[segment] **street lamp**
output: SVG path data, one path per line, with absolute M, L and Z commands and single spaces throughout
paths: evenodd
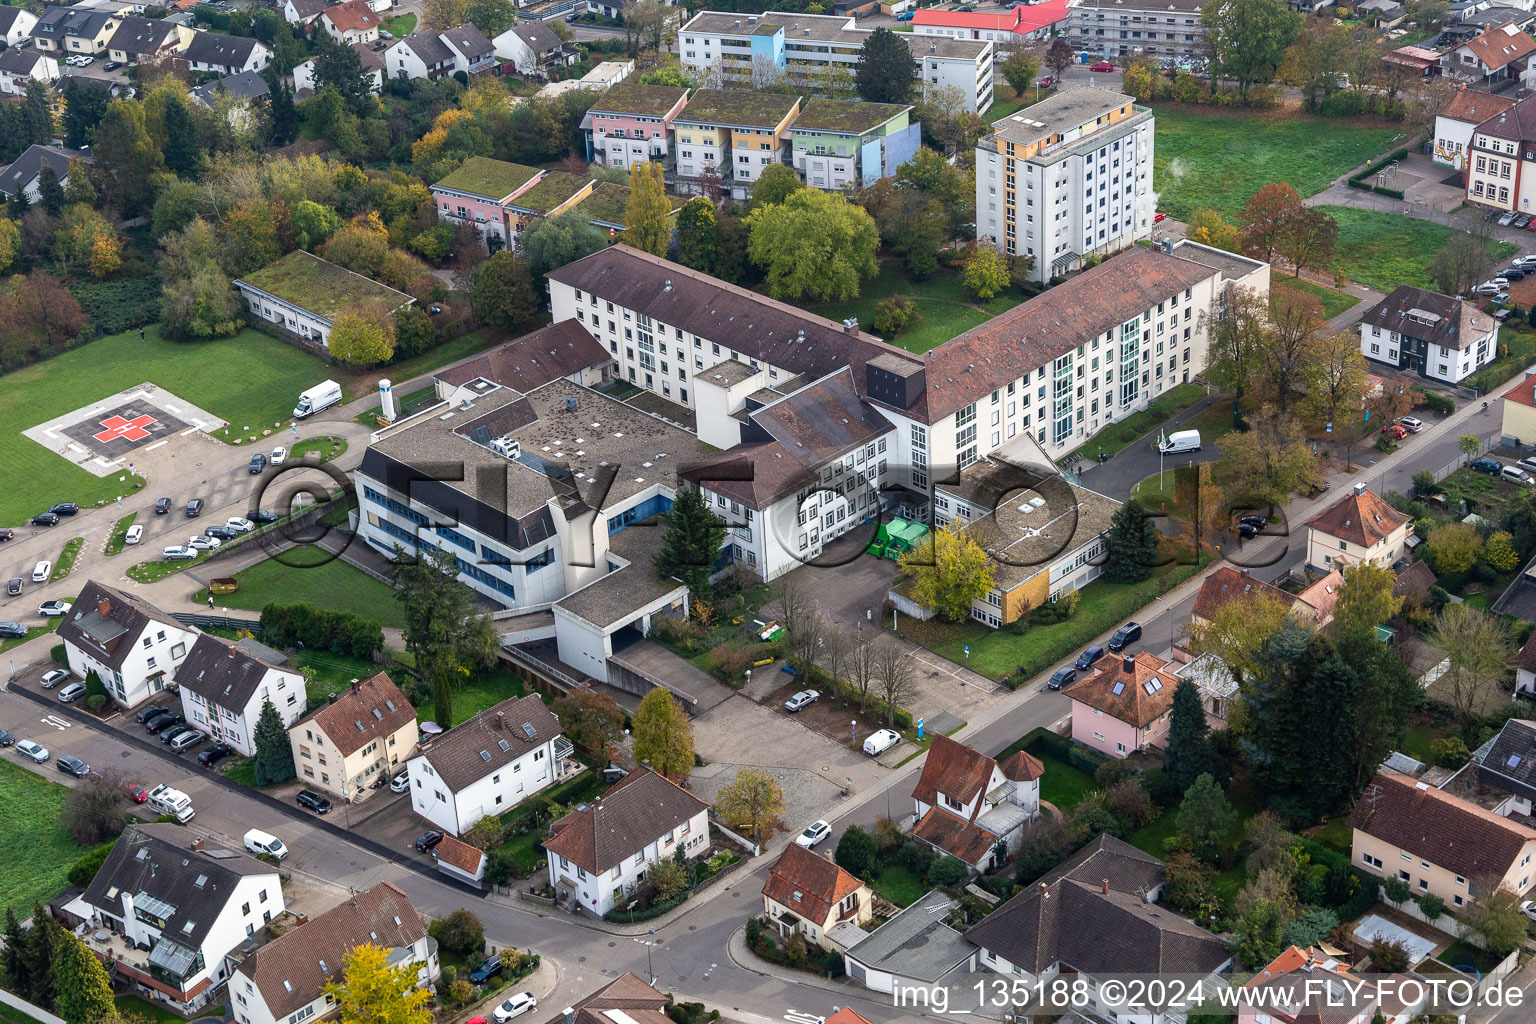
M 654 943 L 654 937 L 655 933 L 654 929 L 650 929 L 648 933 L 647 950 L 647 957 L 649 984 L 654 987 L 656 980 L 653 969 L 652 962 L 652 947 Z

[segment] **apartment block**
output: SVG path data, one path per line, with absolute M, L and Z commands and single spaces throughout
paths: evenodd
M 673 153 L 674 121 L 688 103 L 688 90 L 680 87 L 645 85 L 628 82 L 620 82 L 606 89 L 590 110 L 590 145 L 593 156 L 609 167 L 629 168 L 632 164 L 650 161 L 666 162 Z
M 883 177 L 894 175 L 899 166 L 912 158 L 920 145 L 920 125 L 910 119 L 911 106 L 825 99 L 809 99 L 790 128 L 792 165 L 804 184 L 834 191 L 850 184 L 860 188 L 871 184 Z
M 1068 37 L 1073 46 L 1096 55 L 1128 57 L 1138 56 L 1159 57 L 1198 55 L 1204 48 L 1205 27 L 1200 16 L 1206 0 L 1096 0 L 1077 7 L 1072 13 Z
M 685 108 L 673 119 L 677 143 L 677 174 L 680 179 L 694 178 L 712 172 L 720 176 L 722 187 L 738 200 L 748 199 L 752 186 L 767 167 L 783 162 L 790 138 L 789 127 L 800 111 L 801 97 L 738 89 L 724 90 L 702 89 L 695 92 Z
M 1533 201 L 1536 197 L 1536 159 L 1531 158 L 1536 143 L 1536 97 L 1528 97 L 1494 114 L 1473 129 L 1465 167 L 1467 201 L 1480 206 L 1522 212 L 1534 212 Z

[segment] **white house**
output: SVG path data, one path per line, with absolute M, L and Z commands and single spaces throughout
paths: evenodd
M 26 50 L 13 47 L 0 54 L 0 94 L 24 96 L 29 82 L 34 81 L 45 83 L 56 82 L 60 76 L 57 59 L 35 50 Z M 20 10 L 16 8 L 0 8 L 0 10 Z
M 509 699 L 452 728 L 421 748 L 408 764 L 412 809 L 448 834 L 459 836 L 485 815 L 503 813 L 555 781 L 559 767 L 554 744 L 560 733 L 559 721 L 538 696 Z
M 291 24 L 301 24 L 307 26 L 313 24 L 323 11 L 332 4 L 328 0 L 284 0 L 282 7 L 282 12 L 286 21 Z
M 495 45 L 473 24 L 466 23 L 450 28 L 437 37 L 453 54 L 454 70 L 473 75 L 492 69 L 496 62 Z
M 440 975 L 436 942 L 428 936 L 426 925 L 404 892 L 391 883 L 384 882 L 348 896 L 341 904 L 309 920 L 255 950 L 238 963 L 230 977 L 228 990 L 233 999 L 230 1009 L 239 1024 L 280 1024 L 322 1018 L 335 1011 L 335 1001 L 324 993 L 325 985 L 339 977 L 345 955 L 358 946 L 370 944 L 384 948 L 391 967 L 407 964 L 416 966 L 416 988 L 430 987 Z
M 596 917 L 604 915 L 645 879 L 648 866 L 673 857 L 679 848 L 689 860 L 699 858 L 709 852 L 708 804 L 653 771 L 643 768 L 633 771 L 587 808 L 572 811 L 552 825 L 553 836 L 544 841 L 552 882 L 566 905 L 576 904 Z
M 378 41 L 381 24 L 381 19 L 364 0 L 345 0 L 345 2 L 326 8 L 319 17 L 318 23 L 332 38 L 345 44 L 370 43 Z
M 279 653 L 247 639 L 236 642 L 201 634 L 176 670 L 175 682 L 180 691 L 183 713 L 189 723 L 248 757 L 254 755 L 256 725 L 266 702 L 271 702 L 286 728 L 303 716 L 306 708 L 305 680 L 301 673 L 280 667 L 287 659 Z
M 1415 532 L 1411 516 L 1397 510 L 1373 492 L 1362 481 L 1355 484 L 1346 496 L 1319 513 L 1307 522 L 1306 564 L 1323 573 L 1364 562 L 1390 568 L 1405 558 L 1409 552 L 1408 542 Z
M 0 7 L 0 36 L 8 47 L 16 47 L 31 36 L 32 30 L 38 20 L 37 15 L 27 9 L 16 6 Z
M 289 728 L 289 738 L 297 771 L 304 783 L 352 803 L 367 798 L 375 791 L 370 787 L 381 771 L 392 776 L 416 750 L 417 720 L 415 708 L 387 674 L 382 672 L 368 679 L 357 681 L 340 694 L 330 694 L 327 702 Z
M 1506 111 L 1516 102 L 1514 96 L 1500 96 L 1463 87 L 1436 116 L 1433 156 L 1435 162 L 1463 171 L 1467 168 L 1473 133 L 1477 126 Z
M 974 870 L 985 871 L 1006 861 L 1006 853 L 1018 849 L 1025 825 L 1038 815 L 1040 779 L 1044 770 L 1041 761 L 1024 751 L 1015 752 L 1002 764 L 970 747 L 936 733 L 913 796 L 915 806 L 913 836 L 944 854 L 954 855 Z
M 230 974 L 229 955 L 248 942 L 286 907 L 277 868 L 243 853 L 215 847 L 176 824 L 132 824 L 125 830 L 84 893 L 65 908 L 88 922 L 81 929 L 86 946 L 100 958 L 111 963 L 119 979 L 128 981 L 132 993 L 190 1017 L 217 999 Z
M 502 59 L 512 62 L 519 74 L 547 76 L 554 69 L 576 63 L 579 55 L 569 48 L 546 26 L 536 20 L 518 23 L 495 38 L 494 45 L 496 55 Z
M 353 48 L 369 73 L 371 91 L 376 94 L 382 92 L 385 64 L 383 57 L 371 47 L 364 44 L 353 44 Z M 293 74 L 295 94 L 306 95 L 317 91 L 322 82 L 317 82 L 314 57 L 294 67 Z
M 255 39 L 198 31 L 182 52 L 192 72 L 216 72 L 222 76 L 228 76 L 244 71 L 261 71 L 271 62 L 272 52 L 266 45 Z
M 180 625 L 174 618 L 138 598 L 93 580 L 87 582 L 56 631 L 64 643 L 69 670 L 82 679 L 94 670 L 116 703 L 130 708 L 167 687 L 200 634 L 195 628 Z
M 1456 297 L 1406 285 L 1400 286 L 1363 316 L 1360 322 L 1360 348 L 1366 359 L 1444 383 L 1456 385 L 1496 359 L 1498 322 L 1468 302 Z
M 452 73 L 455 69 L 455 53 L 435 34 L 424 31 L 418 31 L 394 42 L 385 52 L 386 76 L 391 79 L 436 79 Z

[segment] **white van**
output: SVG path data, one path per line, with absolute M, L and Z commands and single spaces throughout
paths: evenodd
M 1166 436 L 1159 445 L 1159 451 L 1163 454 L 1175 454 L 1195 451 L 1199 451 L 1202 446 L 1201 436 L 1198 430 L 1186 430 L 1175 432 Z
M 256 855 L 269 855 L 280 861 L 288 856 L 288 849 L 282 841 L 273 835 L 257 829 L 251 829 L 244 835 L 244 845 L 249 852 Z
M 157 786 L 150 792 L 147 802 L 149 807 L 160 814 L 173 815 L 179 823 L 186 824 L 196 813 L 185 793 L 162 784 Z

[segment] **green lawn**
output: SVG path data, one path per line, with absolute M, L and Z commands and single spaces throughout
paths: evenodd
M 436 399 L 436 384 L 429 384 L 424 387 L 403 395 L 396 395 L 396 408 L 398 416 L 406 416 L 430 404 Z M 377 425 L 377 418 L 382 410 L 381 406 L 375 405 L 370 409 L 355 416 L 356 421 L 370 427 Z
M 1157 107 L 1154 178 L 1161 208 L 1177 219 L 1186 220 L 1196 208 L 1211 207 L 1232 218 L 1258 189 L 1272 181 L 1289 183 L 1305 198 L 1321 191 L 1342 174 L 1392 148 L 1402 132 L 1398 129 L 1367 126 L 1344 119 L 1316 118 L 1290 110 L 1250 114 Z
M 1013 288 L 985 303 L 976 303 L 965 290 L 957 273 L 941 269 L 921 280 L 909 279 L 896 263 L 886 262 L 877 277 L 861 286 L 861 298 L 849 302 L 803 305 L 820 316 L 839 321 L 851 317 L 857 317 L 861 330 L 873 331 L 875 302 L 899 293 L 915 300 L 922 319 L 886 341 L 915 353 L 922 353 L 1012 308 L 1025 300 L 1024 294 Z
M 104 338 L 0 377 L 0 466 L 4 466 L 7 485 L 0 493 L 0 523 L 16 524 L 57 501 L 73 500 L 87 508 L 113 500 L 144 482 L 121 479 L 127 472 L 98 478 L 22 435 L 21 431 L 122 390 L 148 381 L 228 421 L 235 432 L 215 431 L 213 437 L 231 441 L 279 424 L 284 427 L 298 393 L 326 375 L 326 366 L 316 357 L 253 330 L 243 330 L 234 337 L 183 345 L 161 339 L 157 327 L 150 326 L 142 343 L 136 331 Z
M 56 582 L 69 575 L 84 543 L 83 538 L 75 537 L 66 542 L 60 554 L 54 563 L 52 572 L 49 578 L 48 583 Z
M 273 559 L 265 560 L 234 574 L 240 585 L 236 592 L 216 598 L 217 603 L 230 608 L 257 611 L 272 601 L 288 604 L 305 603 L 328 609 L 352 611 L 373 619 L 388 627 L 403 627 L 404 619 L 393 588 L 338 558 L 333 558 L 320 565 L 309 567 L 294 567 Z
M 1320 300 L 1325 318 L 1330 319 L 1343 313 L 1354 307 L 1360 300 L 1346 292 L 1295 277 L 1276 274 L 1271 280 L 1271 298 L 1273 299 L 1276 292 L 1285 289 L 1303 292 Z
M 1078 450 L 1086 457 L 1093 457 L 1100 451 L 1113 455 L 1149 433 L 1157 426 L 1205 397 L 1206 389 L 1195 382 L 1178 385 L 1152 401 L 1146 410 L 1138 412 L 1108 426 Z
M 331 434 L 299 441 L 289 448 L 288 458 L 296 460 L 312 455 L 321 463 L 328 462 L 344 454 L 348 446 L 344 439 Z
M 383 30 L 388 31 L 398 39 L 402 39 L 413 32 L 417 23 L 417 18 L 415 14 L 409 13 L 383 19 L 380 24 Z
M 187 1018 L 179 1016 L 165 1008 L 163 1004 L 151 1002 L 132 995 L 121 995 L 114 998 L 119 1011 L 131 1011 L 144 1017 L 156 1024 L 184 1024 Z M 226 1007 L 222 1006 L 211 1007 L 199 1012 L 199 1016 L 222 1016 Z
M 423 353 L 387 367 L 389 378 L 398 385 L 417 377 L 480 352 L 509 340 L 510 336 L 505 330 L 487 327 L 478 329 L 443 343 Z M 374 373 L 371 377 L 375 379 L 382 374 Z
M 0 762 L 0 818 L 15 837 L 25 837 L 25 841 L 10 843 L 0 871 L 0 905 L 15 909 L 18 918 L 28 916 L 35 901 L 45 902 L 66 888 L 69 868 L 84 852 L 57 823 L 69 790 L 64 786 L 44 779 L 7 760 Z M 53 748 L 57 734 L 35 737 Z M 68 752 L 60 748 L 55 754 Z
M 1164 840 L 1175 835 L 1177 813 L 1176 809 L 1168 809 L 1149 825 L 1125 837 L 1127 842 L 1137 848 L 1160 859 L 1167 857 Z
M 1433 256 L 1449 239 L 1454 230 L 1443 225 L 1399 215 L 1349 207 L 1320 206 L 1339 223 L 1339 234 L 1335 252 L 1335 264 L 1349 279 L 1389 293 L 1401 284 L 1429 288 L 1433 286 L 1427 275 L 1427 268 Z M 1498 242 L 1493 245 L 1495 259 L 1502 261 L 1518 250 L 1510 243 Z
M 1188 579 L 1200 568 L 1192 563 L 1162 567 L 1150 579 L 1139 584 L 1123 584 L 1097 580 L 1081 590 L 1077 613 L 1066 622 L 1043 626 L 1029 626 L 1021 635 L 1008 628 L 994 630 L 971 619 L 963 623 L 925 622 L 905 617 L 900 627 L 904 635 L 940 655 L 997 680 L 1023 666 L 1023 679 L 1030 679 L 1083 646 L 1093 638 L 1133 616 L 1158 595 Z M 969 644 L 970 658 L 963 652 Z
M 1082 799 L 1097 788 L 1092 776 L 1073 766 L 1041 752 L 1035 755 L 1046 769 L 1041 778 L 1040 796 L 1065 814 L 1070 812 Z
M 871 887 L 876 894 L 899 907 L 906 907 L 922 897 L 928 888 L 924 880 L 897 864 L 887 864 L 870 882 Z
M 106 555 L 114 555 L 122 551 L 125 545 L 125 534 L 136 518 L 138 513 L 134 512 L 120 518 L 115 525 L 112 535 L 108 539 L 105 549 Z
M 510 671 L 497 669 L 479 675 L 455 689 L 452 696 L 453 724 L 459 724 L 509 698 L 525 695 L 530 692 L 525 682 Z M 417 708 L 419 720 L 431 720 L 434 716 L 432 706 Z M 546 704 L 552 703 L 553 698 L 540 692 L 540 696 Z
M 0 1004 L 0 1024 L 43 1024 L 39 1020 L 8 1005 Z
M 207 559 L 213 552 L 198 550 L 195 558 L 186 560 L 170 560 L 162 558 L 138 563 L 129 567 L 125 572 L 129 578 L 142 583 L 153 583 L 180 572 Z
M 31 626 L 27 628 L 27 634 L 23 637 L 11 638 L 0 641 L 0 653 L 4 652 L 21 645 L 36 637 L 49 632 L 56 628 L 59 619 L 55 616 L 47 626 Z

